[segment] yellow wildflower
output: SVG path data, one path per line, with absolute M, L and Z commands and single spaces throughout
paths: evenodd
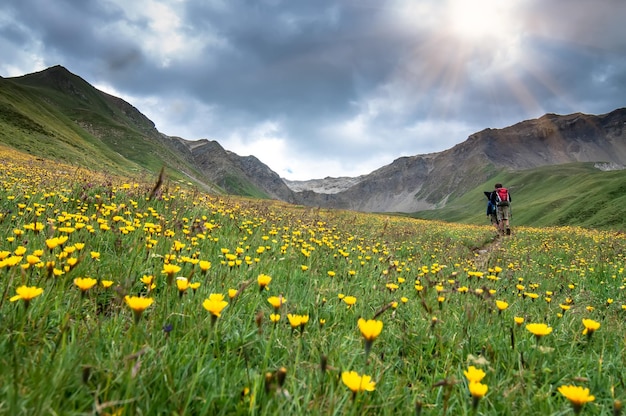
M 221 294 L 210 294 L 208 298 L 203 301 L 203 306 L 206 310 L 210 312 L 213 317 L 220 318 L 222 310 L 229 304 L 224 300 L 224 296 Z
M 582 322 L 585 328 L 584 329 L 582 333 L 583 335 L 587 335 L 589 337 L 598 329 L 599 329 L 601 325 L 600 322 L 590 319 L 584 319 L 583 317 Z
M 270 276 L 263 274 L 259 274 L 258 279 L 257 277 L 257 282 L 261 291 L 267 287 L 270 283 L 272 279 Z
M 558 390 L 561 394 L 569 400 L 573 407 L 575 413 L 579 413 L 585 403 L 590 402 L 595 400 L 594 396 L 590 394 L 590 390 L 579 386 L 567 385 L 563 385 L 558 388 Z
M 355 396 L 357 392 L 370 391 L 374 391 L 375 389 L 376 383 L 371 380 L 371 376 L 365 375 L 360 375 L 354 371 L 347 371 L 342 373 L 342 380 L 345 385 L 352 391 Z
M 463 372 L 469 383 L 479 383 L 486 375 L 486 374 L 483 370 L 478 368 L 474 366 L 469 366 L 467 370 Z
M 90 289 L 97 284 L 97 280 L 89 277 L 79 277 L 74 279 L 73 283 L 83 292 L 85 292 Z
M 11 303 L 21 299 L 24 301 L 26 306 L 28 306 L 30 301 L 43 293 L 43 288 L 39 288 L 34 286 L 30 287 L 24 285 L 16 288 L 16 295 L 10 298 Z

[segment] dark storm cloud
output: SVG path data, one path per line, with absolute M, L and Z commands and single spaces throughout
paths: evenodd
M 339 7 L 337 2 L 318 2 L 298 6 L 285 7 L 285 2 L 274 6 L 261 2 L 228 2 L 225 9 L 215 10 L 198 3 L 191 3 L 186 13 L 193 17 L 188 23 L 200 34 L 204 29 L 228 40 L 225 48 L 205 51 L 213 56 L 214 65 L 196 74 L 197 94 L 203 99 L 214 100 L 220 103 L 237 103 L 253 113 L 267 115 L 296 112 L 303 116 L 318 112 L 336 115 L 336 111 L 349 111 L 345 104 L 358 97 L 359 89 L 368 89 L 384 78 L 389 69 L 388 61 L 393 59 L 395 46 L 388 41 L 388 37 L 372 17 L 360 11 L 358 6 L 353 14 L 344 7 Z
M 282 175 L 291 170 L 300 177 L 366 173 L 401 156 L 444 150 L 462 141 L 470 134 L 488 127 L 502 127 L 549 112 L 562 113 L 578 112 L 601 113 L 623 106 L 626 83 L 626 1 L 610 0 L 508 1 L 509 14 L 502 31 L 476 38 L 457 29 L 449 19 L 451 8 L 466 4 L 458 0 L 425 1 L 395 0 L 319 0 L 314 2 L 270 0 L 137 0 L 130 2 L 119 0 L 9 0 L 0 11 L 0 45 L 7 60 L 0 64 L 1 76 L 19 75 L 59 64 L 98 86 L 124 96 L 156 122 L 161 132 L 191 138 L 212 138 L 240 154 L 254 154 Z M 481 25 L 497 28 L 503 15 L 496 15 Z M 502 6 L 503 2 L 492 2 L 484 15 Z

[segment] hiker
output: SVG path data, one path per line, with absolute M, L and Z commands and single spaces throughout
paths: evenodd
M 492 225 L 498 230 L 499 230 L 499 224 L 497 216 L 496 206 L 491 202 L 491 196 L 492 192 L 490 191 L 484 191 L 484 193 L 487 199 L 487 209 L 486 214 L 490 219 Z
M 508 235 L 511 234 L 509 218 L 510 218 L 510 210 L 511 196 L 507 189 L 500 182 L 495 185 L 495 190 L 491 193 L 490 202 L 495 205 L 499 231 Z

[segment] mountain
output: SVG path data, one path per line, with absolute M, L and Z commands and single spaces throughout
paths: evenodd
M 226 150 L 216 141 L 205 140 L 191 141 L 176 137 L 170 137 L 174 144 L 181 152 L 189 154 L 190 159 L 194 164 L 204 175 L 208 179 L 229 193 L 240 195 L 276 199 L 294 203 L 293 193 L 278 175 L 254 156 L 241 157 L 234 153 Z
M 155 127 L 154 123 L 128 102 L 100 91 L 62 66 L 54 66 L 43 71 L 12 78 L 0 78 L 0 142 L 19 150 L 43 157 L 50 157 L 64 162 L 102 169 L 112 173 L 155 177 L 163 166 L 173 180 L 193 182 L 202 189 L 217 193 L 229 193 L 262 198 L 282 198 L 289 200 L 290 191 L 278 176 L 254 157 L 241 158 L 225 150 L 216 142 L 203 141 L 195 142 L 161 134 Z
M 415 213 L 419 211 L 437 213 L 451 212 L 469 192 L 481 194 L 478 190 L 505 174 L 576 163 L 594 162 L 571 175 L 593 175 L 595 171 L 623 169 L 626 164 L 626 108 L 618 109 L 603 115 L 574 114 L 566 115 L 547 114 L 537 119 L 524 121 L 502 129 L 486 129 L 470 136 L 463 142 L 443 152 L 402 157 L 368 174 L 353 178 L 328 178 L 305 181 L 286 181 L 254 156 L 240 156 L 223 148 L 217 141 L 207 139 L 195 141 L 160 133 L 152 122 L 130 103 L 100 91 L 62 66 L 55 66 L 39 72 L 11 78 L 0 78 L 0 143 L 39 156 L 104 170 L 112 173 L 155 178 L 164 166 L 170 180 L 190 182 L 208 192 L 274 199 L 307 206 L 347 209 L 371 212 Z M 456 211 L 452 218 L 460 218 Z
M 341 188 L 329 177 L 330 187 L 319 181 L 310 182 L 311 189 L 307 189 L 307 183 L 298 183 L 297 202 L 304 205 L 315 205 L 364 211 L 389 212 L 412 212 L 443 207 L 451 200 L 493 177 L 497 172 L 524 170 L 549 165 L 558 165 L 577 162 L 603 162 L 607 166 L 623 169 L 626 164 L 626 109 L 622 108 L 608 114 L 596 116 L 577 113 L 564 116 L 547 114 L 538 119 L 524 121 L 503 129 L 486 129 L 472 135 L 465 141 L 447 150 L 437 153 L 399 158 L 390 164 L 360 178 L 358 182 L 337 192 L 318 193 L 326 187 Z

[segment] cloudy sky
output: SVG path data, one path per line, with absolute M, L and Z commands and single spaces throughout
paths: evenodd
M 153 121 L 160 132 L 192 140 L 207 138 L 240 155 L 254 155 L 286 179 L 310 179 L 328 176 L 355 176 L 371 172 L 399 157 L 446 150 L 486 127 L 499 128 L 548 113 L 567 114 L 575 112 L 601 114 L 626 106 L 626 0 L 41 0 L 4 0 L 0 13 L 0 76 L 13 77 L 60 64 L 100 89 L 127 100 Z

